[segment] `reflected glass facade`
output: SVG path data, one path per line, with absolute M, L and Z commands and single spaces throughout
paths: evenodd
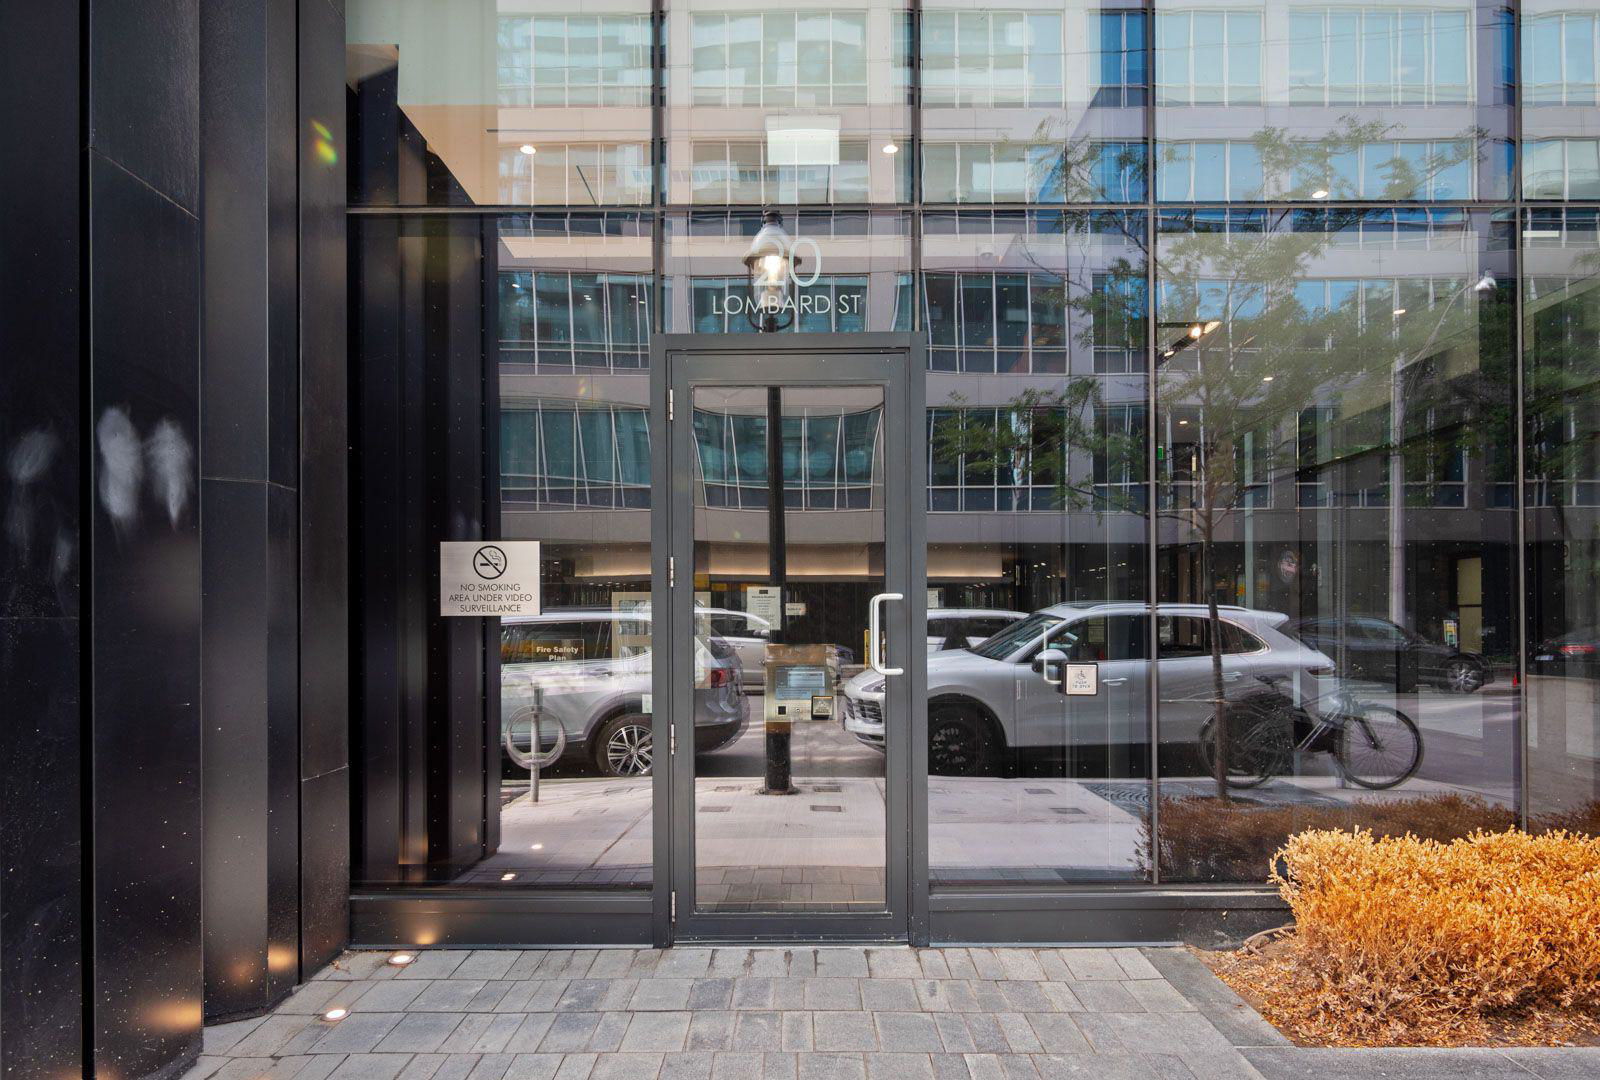
M 928 612 L 924 770 L 926 875 L 934 892 L 1119 884 L 1258 883 L 1284 836 L 1301 828 L 1357 825 L 1443 837 L 1510 825 L 1597 828 L 1600 809 L 1600 206 L 1600 10 L 1591 2 L 1041 2 L 983 11 L 953 0 L 846 0 L 761 8 L 728 0 L 351 0 L 348 9 L 355 370 L 408 370 L 400 400 L 362 399 L 356 426 L 390 433 L 368 468 L 414 469 L 409 498 L 470 486 L 473 496 L 436 522 L 450 536 L 542 540 L 545 616 L 478 638 L 429 618 L 418 598 L 365 586 L 422 635 L 396 677 L 433 695 L 404 738 L 385 741 L 400 699 L 366 698 L 368 825 L 358 844 L 358 882 L 639 890 L 662 873 L 650 768 L 618 748 L 656 736 L 650 588 L 666 566 L 650 524 L 671 479 L 652 474 L 652 334 L 754 335 L 743 259 L 767 205 L 779 208 L 802 261 L 785 336 L 911 333 L 924 348 L 922 549 Z M 764 571 L 738 552 L 740 512 L 767 520 L 776 443 L 802 608 L 830 603 L 827 639 L 861 648 L 859 605 L 883 571 L 840 550 L 883 496 L 883 413 L 826 397 L 786 409 L 776 441 L 759 409 L 731 393 L 675 407 L 694 435 L 695 508 L 710 520 L 693 588 L 705 615 L 695 672 L 699 777 L 732 776 L 760 715 L 759 673 L 723 657 L 766 640 L 748 600 Z M 882 762 L 862 697 L 841 676 L 834 761 Z M 1069 697 L 1048 677 L 1059 663 L 1096 666 L 1098 692 Z M 450 717 L 475 709 L 483 736 L 461 757 Z M 380 818 L 393 776 L 414 795 Z M 481 447 L 440 435 L 482 421 Z

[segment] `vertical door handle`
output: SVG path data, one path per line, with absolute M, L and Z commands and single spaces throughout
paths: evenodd
M 881 593 L 872 597 L 869 603 L 868 659 L 872 670 L 881 675 L 894 676 L 904 674 L 903 668 L 887 668 L 881 661 L 882 641 L 880 621 L 883 602 L 891 600 L 903 600 L 903 595 L 898 593 Z

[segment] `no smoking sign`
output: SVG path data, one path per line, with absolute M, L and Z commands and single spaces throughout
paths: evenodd
M 452 541 L 440 543 L 440 614 L 446 616 L 469 616 L 490 617 L 540 614 L 540 543 L 536 541 Z

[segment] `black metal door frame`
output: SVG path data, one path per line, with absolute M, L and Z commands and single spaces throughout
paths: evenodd
M 652 608 L 668 617 L 654 622 L 654 745 L 677 750 L 656 758 L 654 827 L 656 940 L 661 944 L 692 941 L 927 941 L 926 785 L 911 782 L 926 773 L 925 719 L 926 649 L 912 647 L 924 638 L 910 629 L 925 622 L 925 482 L 924 361 L 918 336 L 867 333 L 828 335 L 657 335 L 652 342 L 652 433 L 652 469 L 668 481 L 655 487 L 652 498 Z M 694 910 L 694 781 L 691 654 L 674 644 L 693 641 L 693 501 L 696 470 L 692 417 L 693 386 L 879 386 L 884 396 L 885 591 L 905 597 L 884 607 L 888 663 L 906 673 L 886 680 L 886 906 L 879 912 L 699 913 Z

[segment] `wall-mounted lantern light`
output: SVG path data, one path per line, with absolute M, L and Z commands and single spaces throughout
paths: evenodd
M 794 317 L 794 308 L 786 303 L 789 284 L 801 261 L 793 252 L 790 238 L 783 227 L 781 213 L 773 208 L 763 211 L 762 225 L 754 237 L 743 261 L 749 273 L 750 302 L 745 315 L 759 332 L 775 332 L 792 325 Z

